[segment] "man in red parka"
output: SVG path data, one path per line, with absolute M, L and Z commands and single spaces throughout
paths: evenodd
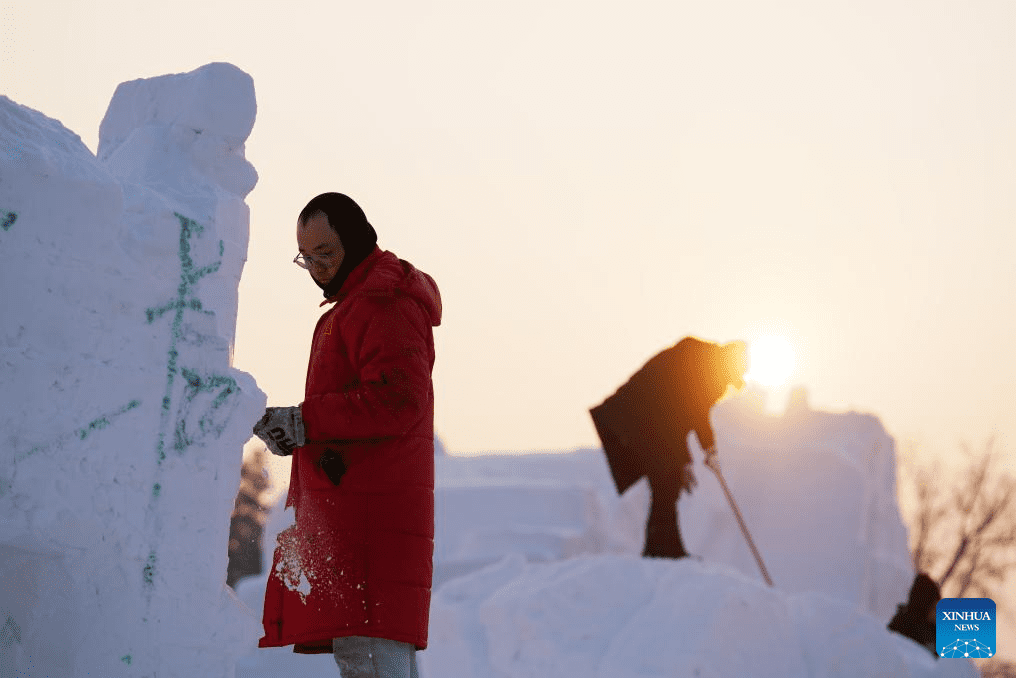
M 376 245 L 376 234 L 360 207 L 346 195 L 328 192 L 312 199 L 297 218 L 298 254 L 294 262 L 308 270 L 332 307 L 321 316 L 314 331 L 303 404 L 295 407 L 270 408 L 254 430 L 275 454 L 294 456 L 286 508 L 294 507 L 295 523 L 279 535 L 266 591 L 261 647 L 293 645 L 296 653 L 333 653 L 343 678 L 371 676 L 416 677 L 415 651 L 427 647 L 434 529 L 433 366 L 435 358 L 432 328 L 440 324 L 441 299 L 433 278 Z
M 702 448 L 708 456 L 716 453 L 714 434 L 709 419 L 711 407 L 723 396 L 729 384 L 741 389 L 748 368 L 747 345 L 742 340 L 719 345 L 692 337 L 687 337 L 653 357 L 612 395 L 590 412 L 607 458 L 618 492 L 622 493 L 642 477 L 647 477 L 652 494 L 643 557 L 681 558 L 688 555 L 679 529 L 676 503 L 682 490 L 690 491 L 694 484 L 687 435 L 694 430 Z

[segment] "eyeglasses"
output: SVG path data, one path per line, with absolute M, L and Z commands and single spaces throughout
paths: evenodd
M 293 263 L 304 269 L 309 269 L 313 266 L 326 267 L 335 260 L 335 255 L 308 255 L 300 253 L 294 258 Z

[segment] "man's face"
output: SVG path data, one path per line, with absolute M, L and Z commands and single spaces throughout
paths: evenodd
M 303 225 L 297 224 L 297 239 L 299 251 L 308 261 L 310 274 L 321 285 L 325 285 L 333 279 L 342 263 L 345 253 L 341 242 L 337 233 L 331 228 L 325 215 L 320 213 L 313 216 Z

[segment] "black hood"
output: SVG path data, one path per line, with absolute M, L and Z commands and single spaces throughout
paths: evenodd
M 339 292 L 352 270 L 366 259 L 376 246 L 377 240 L 376 232 L 357 203 L 347 196 L 339 193 L 324 193 L 312 199 L 300 214 L 299 220 L 302 225 L 317 213 L 323 213 L 331 226 L 338 235 L 344 250 L 344 258 L 334 277 L 326 283 L 314 282 L 323 290 L 326 300 Z

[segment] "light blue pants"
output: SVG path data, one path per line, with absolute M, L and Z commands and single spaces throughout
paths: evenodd
M 333 639 L 333 653 L 342 678 L 419 678 L 415 656 L 416 650 L 413 644 L 379 638 L 352 636 Z

